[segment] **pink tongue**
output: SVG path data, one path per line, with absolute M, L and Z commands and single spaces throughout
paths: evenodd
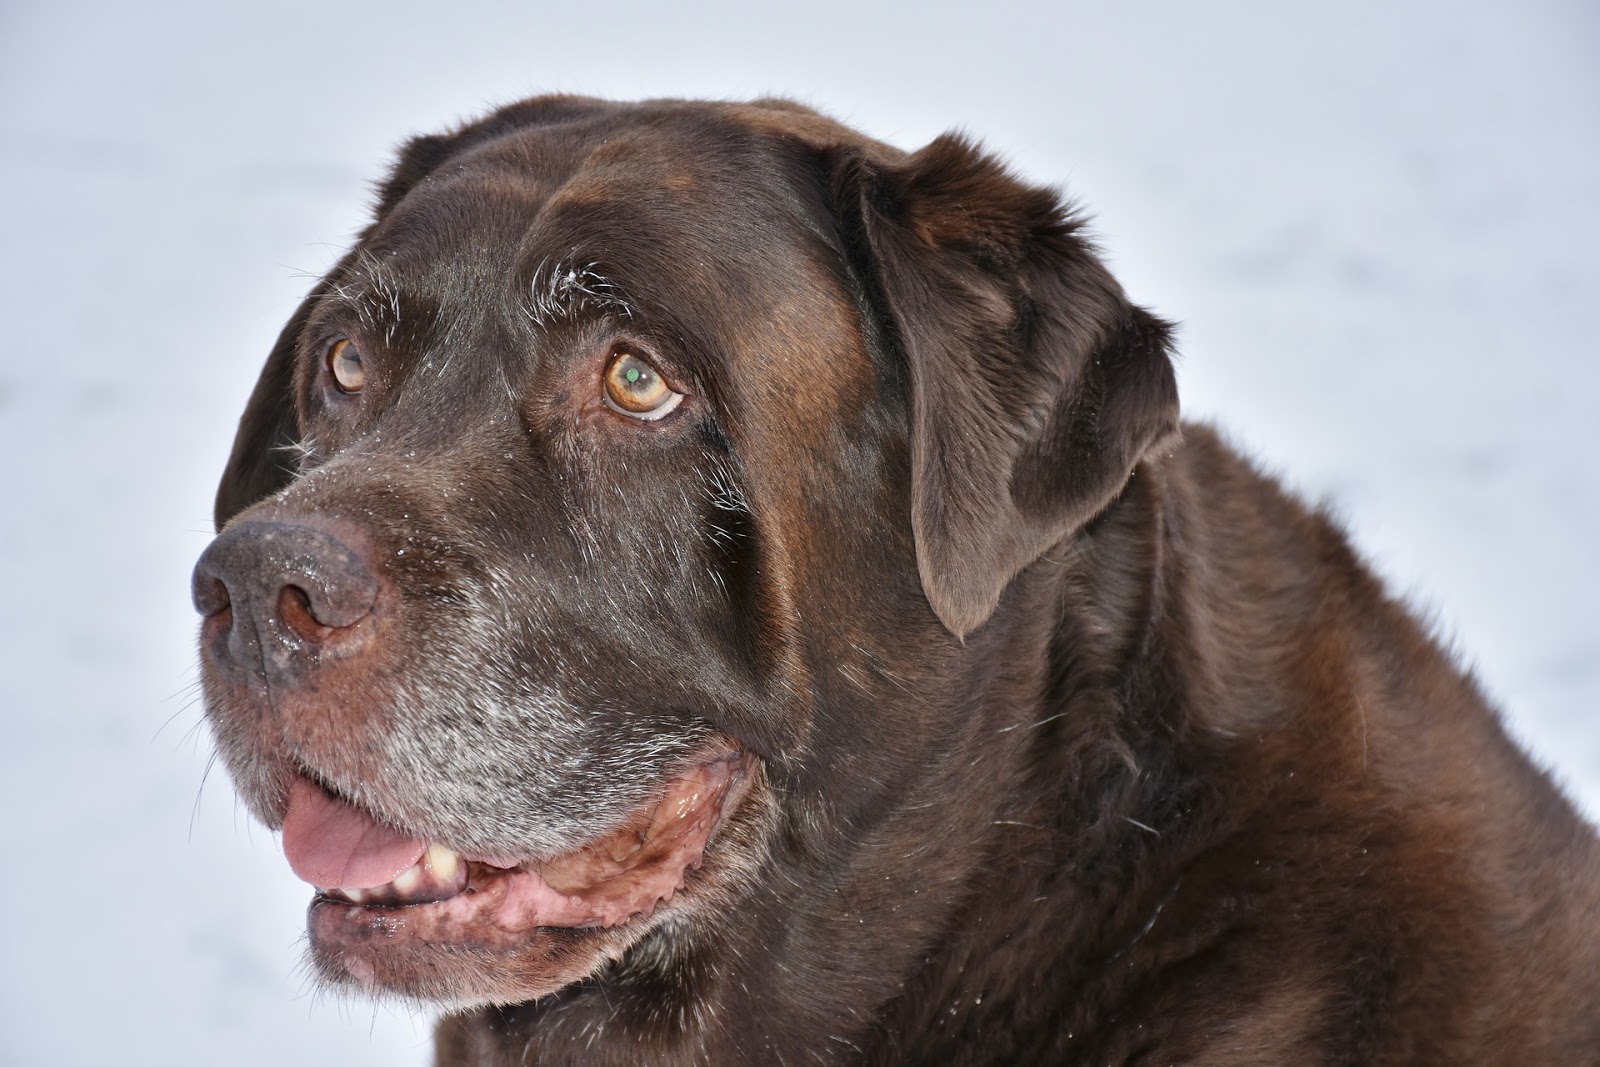
M 298 778 L 291 787 L 283 828 L 283 848 L 291 867 L 301 879 L 319 888 L 368 888 L 384 885 L 416 863 L 426 849 L 426 843 L 382 826 L 361 810 L 332 796 L 306 778 Z

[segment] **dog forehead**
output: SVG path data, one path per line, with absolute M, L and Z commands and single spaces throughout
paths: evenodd
M 780 435 L 807 437 L 818 428 L 818 410 L 855 391 L 867 369 L 856 307 L 843 282 L 842 258 L 824 236 L 831 225 L 822 200 L 802 187 L 815 181 L 782 115 L 747 107 L 731 118 L 715 111 L 709 124 L 697 109 L 668 113 L 679 121 L 620 121 L 614 116 L 587 126 L 536 127 L 507 133 L 446 162 L 405 197 L 368 238 L 374 258 L 395 266 L 403 289 L 438 277 L 465 301 L 480 303 L 484 284 L 537 304 L 541 291 L 570 276 L 574 293 L 597 288 L 617 295 L 619 306 L 667 316 L 674 329 L 710 342 L 701 368 L 756 422 L 782 424 Z M 747 111 L 766 123 L 747 122 Z
M 783 231 L 793 228 L 794 207 L 773 191 L 774 181 L 753 180 L 749 158 L 762 155 L 758 146 L 746 145 L 739 165 L 691 141 L 690 131 L 624 127 L 573 129 L 563 127 L 518 129 L 452 155 L 416 183 L 364 236 L 360 262 L 384 262 L 399 285 L 481 305 L 488 296 L 528 297 L 527 286 L 549 279 L 555 269 L 599 271 L 609 282 L 627 280 L 639 296 L 679 305 L 697 289 L 721 301 L 732 283 L 784 272 L 771 262 L 793 243 Z
M 609 115 L 610 122 L 519 128 L 459 149 L 422 178 L 374 230 L 379 237 L 389 230 L 412 235 L 431 229 L 510 235 L 518 222 L 557 231 L 584 223 L 603 228 L 608 220 L 648 221 L 652 230 L 676 222 L 685 233 L 708 234 L 747 224 L 751 216 L 767 215 L 782 202 L 771 181 L 780 164 L 775 142 L 757 135 L 730 138 L 726 124 L 626 122 Z

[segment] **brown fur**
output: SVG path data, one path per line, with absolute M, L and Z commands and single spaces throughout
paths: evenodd
M 439 1029 L 440 1063 L 1597 1064 L 1600 1057 L 1600 852 L 1593 830 L 1511 741 L 1469 677 L 1357 558 L 1334 522 L 1294 501 L 1202 426 L 1179 427 L 1167 325 L 1128 302 L 1054 192 L 1026 185 L 958 137 L 906 155 L 788 103 L 618 105 L 561 96 L 527 101 L 404 150 L 360 245 L 311 293 L 267 361 L 218 495 L 219 546 L 198 569 L 208 706 L 223 753 L 253 811 L 275 826 L 296 766 L 408 830 L 509 852 L 553 847 L 542 825 L 608 828 L 674 764 L 651 745 L 716 734 L 756 759 L 752 786 L 672 905 L 611 931 L 547 931 L 518 954 L 379 960 L 377 988 L 458 1004 Z M 690 386 L 683 411 L 643 428 L 596 408 L 594 352 L 620 334 L 641 339 Z M 323 612 L 353 598 L 336 574 L 353 557 L 375 577 L 378 610 L 316 649 L 267 608 L 213 591 L 224 566 L 268 590 L 328 580 Z M 516 309 L 544 262 L 598 262 L 629 299 L 531 328 Z M 338 333 L 362 337 L 371 385 L 358 405 L 328 394 L 320 355 Z M 485 704 L 491 682 L 559 694 L 556 710 Z M 226 623 L 256 610 L 256 644 L 225 644 Z M 338 302 L 376 287 L 385 296 L 362 324 Z M 299 557 L 261 547 L 263 523 L 290 530 Z M 336 953 L 314 955 L 329 980 L 353 982 Z

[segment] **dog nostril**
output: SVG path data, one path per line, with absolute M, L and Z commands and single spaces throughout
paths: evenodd
M 231 598 L 225 584 L 218 578 L 198 579 L 192 587 L 192 597 L 195 608 L 202 616 L 207 618 L 220 614 L 231 607 Z
M 234 525 L 218 536 L 197 561 L 191 586 L 195 607 L 206 617 L 203 629 L 205 655 L 219 667 L 264 674 L 273 685 L 300 685 L 303 671 L 334 645 L 352 654 L 373 636 L 374 627 L 360 625 L 374 613 L 380 586 L 359 551 L 326 532 L 295 523 L 256 521 Z
M 278 616 L 292 632 L 307 641 L 320 642 L 324 640 L 339 627 L 329 626 L 318 619 L 306 592 L 297 586 L 289 585 L 281 589 L 277 604 Z

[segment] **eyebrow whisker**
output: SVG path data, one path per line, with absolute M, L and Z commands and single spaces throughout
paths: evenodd
M 611 313 L 631 319 L 635 316 L 635 307 L 615 282 L 603 274 L 599 262 L 579 264 L 570 258 L 553 262 L 547 259 L 541 261 L 529 286 L 530 298 L 524 312 L 535 326 L 544 328 L 557 321 L 570 320 L 586 312 Z

